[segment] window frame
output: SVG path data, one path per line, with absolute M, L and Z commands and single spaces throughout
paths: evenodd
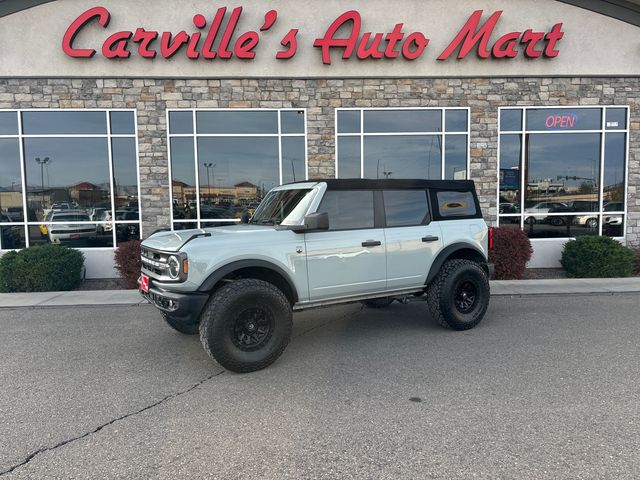
M 360 178 L 364 178 L 364 140 L 366 135 L 371 137 L 398 136 L 414 136 L 439 135 L 441 138 L 441 160 L 440 165 L 441 173 L 440 180 L 445 180 L 446 168 L 445 160 L 446 150 L 446 135 L 467 135 L 466 162 L 465 179 L 470 179 L 470 141 L 471 133 L 470 129 L 471 121 L 471 107 L 337 107 L 334 112 L 335 163 L 334 164 L 335 171 L 334 178 L 340 178 L 338 174 L 339 170 L 339 155 L 338 138 L 355 137 L 360 139 Z M 408 132 L 364 133 L 364 111 L 414 111 L 416 110 L 433 111 L 441 111 L 441 120 L 440 131 Z M 360 132 L 352 133 L 338 133 L 338 113 L 344 111 L 360 111 Z M 446 120 L 446 110 L 464 110 L 467 114 L 467 123 L 465 131 L 457 132 L 448 132 L 445 130 Z
M 598 182 L 599 210 L 595 212 L 546 212 L 545 216 L 557 216 L 561 217 L 593 215 L 598 218 L 598 236 L 603 236 L 603 219 L 606 213 L 603 206 L 604 202 L 604 178 L 606 133 L 625 133 L 624 172 L 625 178 L 624 183 L 623 210 L 609 212 L 609 214 L 617 214 L 623 216 L 621 236 L 609 237 L 623 241 L 626 237 L 628 207 L 627 202 L 629 173 L 630 113 L 631 109 L 629 105 L 613 105 L 556 105 L 552 106 L 538 105 L 505 106 L 498 108 L 498 127 L 496 201 L 496 224 L 499 228 L 501 217 L 508 218 L 520 218 L 520 229 L 526 232 L 524 219 L 528 216 L 525 210 L 525 190 L 524 186 L 525 176 L 526 134 L 548 134 L 553 135 L 574 134 L 600 134 L 599 178 Z M 502 135 L 512 136 L 520 136 L 521 140 L 520 151 L 520 160 L 521 164 L 519 185 L 520 191 L 520 213 L 504 214 L 499 214 L 500 196 L 500 166 Z M 527 130 L 527 110 L 559 110 L 599 109 L 601 113 L 601 122 L 600 129 L 580 130 Z M 501 122 L 502 112 L 509 110 L 521 111 L 521 130 L 502 130 Z M 624 128 L 607 128 L 607 109 L 626 109 L 626 120 Z M 554 241 L 576 237 L 569 237 L 534 238 L 530 241 Z
M 196 228 L 201 228 L 202 224 L 239 222 L 239 219 L 201 219 L 200 190 L 200 178 L 198 162 L 198 139 L 210 137 L 239 137 L 272 137 L 278 139 L 279 185 L 282 185 L 283 174 L 282 155 L 282 137 L 304 138 L 304 148 L 305 176 L 303 181 L 307 181 L 309 177 L 307 108 L 285 107 L 287 108 L 166 108 L 165 114 L 166 124 L 166 141 L 168 164 L 170 211 L 170 225 L 173 230 L 176 224 L 195 224 Z M 173 189 L 172 164 L 171 153 L 171 138 L 192 138 L 194 151 L 196 218 L 174 220 Z M 252 133 L 231 134 L 227 133 L 197 133 L 197 112 L 255 112 L 257 111 L 268 111 L 277 113 L 277 133 L 262 134 Z M 171 112 L 192 112 L 193 133 L 170 134 L 170 123 L 169 118 Z M 303 112 L 304 118 L 304 133 L 282 133 L 282 126 L 281 113 L 286 111 Z
M 36 139 L 43 138 L 59 139 L 72 138 L 95 138 L 106 139 L 107 143 L 110 197 L 111 207 L 113 213 L 111 221 L 89 221 L 93 225 L 111 225 L 113 246 L 101 247 L 72 247 L 82 251 L 112 251 L 118 248 L 118 244 L 116 236 L 117 231 L 116 224 L 138 224 L 139 236 L 143 238 L 141 198 L 139 145 L 137 109 L 133 108 L 20 108 L 16 109 L 0 109 L 3 112 L 15 112 L 18 125 L 18 134 L 0 135 L 0 139 L 8 138 L 18 140 L 24 222 L 0 222 L 0 227 L 15 226 L 22 226 L 25 234 L 25 249 L 30 246 L 29 227 L 40 226 L 46 222 L 34 222 L 28 220 L 27 185 L 25 184 L 26 170 L 24 146 L 24 140 L 32 138 Z M 116 221 L 116 216 L 114 184 L 114 172 L 112 138 L 133 138 L 135 145 L 137 193 L 138 209 L 138 220 L 128 220 Z M 25 112 L 103 112 L 106 120 L 106 133 L 76 134 L 24 134 L 23 129 L 23 119 L 21 115 Z M 129 134 L 111 134 L 111 112 L 127 112 L 133 114 L 134 122 L 134 132 Z M 56 222 L 60 224 L 74 225 L 79 224 L 88 224 L 82 220 L 77 222 Z M 1 249 L 2 253 L 13 249 Z

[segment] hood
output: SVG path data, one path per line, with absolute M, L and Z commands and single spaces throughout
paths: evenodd
M 164 231 L 153 234 L 142 242 L 143 247 L 164 251 L 177 252 L 188 242 L 198 238 L 213 237 L 218 237 L 227 239 L 231 242 L 233 236 L 245 235 L 268 231 L 276 231 L 273 225 L 261 225 L 240 224 L 231 226 L 171 231 Z

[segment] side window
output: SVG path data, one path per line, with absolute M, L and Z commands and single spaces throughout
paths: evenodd
M 334 190 L 329 190 L 325 194 L 317 212 L 328 212 L 330 230 L 361 229 L 374 227 L 374 210 L 373 191 L 363 190 L 346 191 Z
M 439 212 L 442 217 L 469 216 L 473 216 L 477 215 L 476 205 L 472 193 L 468 191 L 461 192 L 455 191 L 437 191 L 437 200 Z
M 421 225 L 426 222 L 429 213 L 428 208 L 427 195 L 425 190 L 389 190 L 383 192 L 385 209 L 386 223 L 387 227 L 393 227 Z

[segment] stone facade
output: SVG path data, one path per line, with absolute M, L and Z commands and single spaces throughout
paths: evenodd
M 627 240 L 630 245 L 640 245 L 640 78 L 482 78 L 448 79 L 340 79 L 327 80 L 255 79 L 205 80 L 188 79 L 39 79 L 14 78 L 0 80 L 0 108 L 133 108 L 137 110 L 143 225 L 145 233 L 169 222 L 169 188 L 166 135 L 166 108 L 307 108 L 309 174 L 311 178 L 334 176 L 335 131 L 334 127 L 335 109 L 341 107 L 471 107 L 470 161 L 471 177 L 476 182 L 481 203 L 487 221 L 496 221 L 498 106 L 629 105 L 631 110 L 627 209 Z

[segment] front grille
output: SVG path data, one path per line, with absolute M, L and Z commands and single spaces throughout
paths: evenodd
M 168 272 L 168 267 L 167 263 L 169 254 L 142 247 L 141 252 L 141 258 L 142 272 L 151 277 L 163 281 L 171 281 Z

